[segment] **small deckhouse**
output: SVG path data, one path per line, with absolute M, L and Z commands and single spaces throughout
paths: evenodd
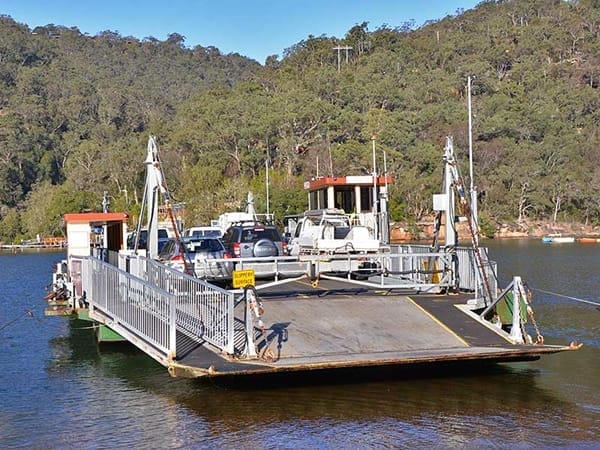
M 118 252 L 126 249 L 127 225 L 128 215 L 124 213 L 94 213 L 69 213 L 64 215 L 64 220 L 66 225 L 68 248 L 68 257 L 75 256 L 88 256 L 92 254 L 91 250 L 94 246 L 93 231 L 99 229 L 103 230 L 99 234 L 101 241 L 98 246 L 109 251 Z
M 374 177 L 370 175 L 360 176 L 330 177 L 314 178 L 304 183 L 304 188 L 308 193 L 308 210 L 325 209 L 341 209 L 348 213 L 375 213 L 382 212 L 382 199 L 387 199 L 387 186 L 392 183 L 392 177 L 386 176 Z

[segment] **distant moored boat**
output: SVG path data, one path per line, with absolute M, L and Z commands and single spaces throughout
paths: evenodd
M 580 237 L 575 240 L 579 243 L 600 243 L 600 237 Z
M 571 243 L 575 242 L 575 237 L 571 236 L 563 236 L 562 234 L 558 233 L 555 233 L 544 236 L 541 240 L 545 243 Z

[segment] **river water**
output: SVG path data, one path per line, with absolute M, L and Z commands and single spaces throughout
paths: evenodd
M 264 382 L 259 385 L 217 385 L 212 382 L 171 378 L 163 367 L 129 346 L 99 348 L 87 323 L 64 318 L 43 316 L 45 288 L 51 280 L 52 264 L 62 258 L 62 253 L 0 254 L 0 444 L 0 448 L 55 449 L 259 448 L 346 449 L 381 448 L 600 448 L 600 309 L 577 299 L 600 302 L 600 244 L 542 244 L 537 241 L 489 241 L 490 257 L 498 262 L 501 286 L 505 286 L 514 275 L 520 275 L 534 291 L 534 309 L 539 327 L 547 343 L 568 344 L 575 339 L 584 344 L 580 350 L 545 356 L 535 362 L 502 364 L 486 372 L 452 373 L 431 372 L 389 379 L 327 379 L 293 384 Z

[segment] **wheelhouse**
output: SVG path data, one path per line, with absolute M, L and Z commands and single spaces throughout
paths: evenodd
M 387 176 L 375 177 L 367 175 L 363 176 L 329 177 L 314 178 L 304 183 L 304 188 L 308 193 L 308 210 L 329 209 L 341 209 L 348 213 L 363 213 L 367 212 L 376 213 L 381 211 L 380 202 L 381 198 L 387 197 L 387 186 L 392 183 L 392 177 Z

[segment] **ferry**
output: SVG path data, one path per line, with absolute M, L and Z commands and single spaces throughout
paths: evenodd
M 367 186 L 360 178 L 317 179 L 307 185 L 310 198 L 323 200 L 319 208 L 338 208 L 356 213 L 369 209 L 383 247 L 356 252 L 306 251 L 294 255 L 268 258 L 273 273 L 269 280 L 256 280 L 252 270 L 243 268 L 244 261 L 232 259 L 242 268 L 234 271 L 231 285 L 225 288 L 162 265 L 156 259 L 157 239 L 156 232 L 156 195 L 147 195 L 148 242 L 145 250 L 126 250 L 127 215 L 109 212 L 65 215 L 68 239 L 67 259 L 57 264 L 51 293 L 47 297 L 49 315 L 73 314 L 93 322 L 100 342 L 120 339 L 128 341 L 164 366 L 173 377 L 206 378 L 244 378 L 280 374 L 328 371 L 420 368 L 535 360 L 544 355 L 578 349 L 580 344 L 549 345 L 545 342 L 533 310 L 531 292 L 517 275 L 507 287 L 498 286 L 496 266 L 478 240 L 476 217 L 458 171 L 451 138 L 447 139 L 442 160 L 444 167 L 443 193 L 435 195 L 433 203 L 438 215 L 437 230 L 444 228 L 444 243 L 436 238 L 432 245 L 391 245 L 388 238 L 386 177 L 377 177 L 375 170 Z M 150 136 L 146 164 L 146 192 L 159 192 L 168 208 L 170 199 L 161 169 L 156 138 Z M 454 225 L 458 216 L 467 221 L 473 233 L 471 245 L 459 245 Z M 90 247 L 90 230 L 103 227 L 101 247 Z

